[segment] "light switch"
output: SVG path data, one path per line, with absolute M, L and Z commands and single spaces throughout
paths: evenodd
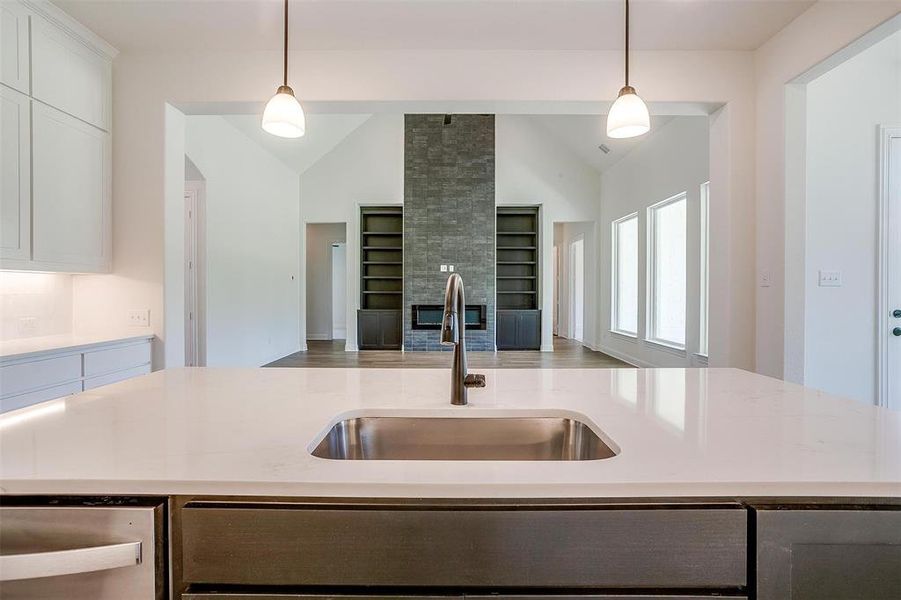
M 454 265 L 449 265 L 448 269 L 450 272 L 454 272 Z
M 759 276 L 759 283 L 760 287 L 771 287 L 771 273 L 769 269 L 761 269 Z
M 440 272 L 447 272 L 448 270 L 448 266 L 444 264 L 443 264 L 441 265 L 440 266 Z
M 831 271 L 819 270 L 818 285 L 821 287 L 842 287 L 842 275 L 841 271 Z

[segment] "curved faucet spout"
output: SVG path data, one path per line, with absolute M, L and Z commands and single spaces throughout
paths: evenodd
M 466 405 L 468 401 L 467 388 L 472 387 L 485 387 L 485 376 L 476 374 L 468 375 L 467 370 L 465 339 L 465 295 L 462 277 L 457 273 L 452 273 L 447 281 L 443 316 L 441 330 L 441 344 L 454 346 L 453 361 L 451 376 L 451 403 L 455 405 Z

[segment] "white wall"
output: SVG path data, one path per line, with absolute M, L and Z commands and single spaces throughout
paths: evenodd
M 699 117 L 677 117 L 651 134 L 649 138 L 605 172 L 601 180 L 600 237 L 601 241 L 600 280 L 600 314 L 603 330 L 599 349 L 638 365 L 670 367 L 693 365 L 692 354 L 698 351 L 699 329 L 699 210 L 700 186 L 709 179 L 709 138 L 708 119 Z M 647 207 L 687 191 L 688 246 L 687 256 L 686 351 L 682 352 L 665 348 L 644 341 L 647 316 Z M 639 250 L 639 315 L 637 340 L 610 332 L 612 222 L 634 212 L 638 212 Z M 711 193 L 711 210 L 723 200 Z M 718 337 L 714 324 L 711 328 L 711 340 Z M 711 257 L 717 249 L 711 243 Z
M 331 251 L 333 242 L 346 242 L 346 223 L 331 223 L 329 224 L 307 224 L 305 245 L 306 251 L 305 265 L 306 303 L 306 340 L 320 340 L 331 339 L 332 321 L 332 276 Z M 342 311 L 347 307 L 341 306 Z
M 357 351 L 357 311 L 359 307 L 359 213 L 361 204 L 401 204 L 403 200 L 403 145 L 404 133 L 403 114 L 384 114 L 371 117 L 343 140 L 340 144 L 305 171 L 300 178 L 301 219 L 304 226 L 311 223 L 347 223 L 347 304 L 346 317 L 347 329 L 346 350 Z M 302 315 L 307 313 L 305 279 L 301 281 L 303 302 Z M 302 321 L 301 340 L 307 340 L 306 322 Z M 304 255 L 301 264 L 308 264 Z
M 163 282 L 166 135 L 164 111 L 167 102 L 180 106 L 228 102 L 253 104 L 259 112 L 280 75 L 280 52 L 208 52 L 121 53 L 113 65 L 113 151 L 114 275 L 85 277 L 75 285 L 76 309 L 85 320 L 100 324 L 123 318 L 128 309 L 144 306 L 151 310 L 151 328 L 162 338 L 154 345 L 154 368 L 164 365 Z M 621 51 L 323 51 L 292 53 L 290 80 L 302 83 L 302 96 L 311 112 L 319 101 L 408 102 L 432 103 L 438 113 L 447 101 L 475 101 L 487 105 L 543 102 L 556 106 L 591 107 L 603 114 L 621 86 Z M 754 92 L 753 54 L 748 52 L 637 52 L 632 61 L 634 82 L 648 101 L 724 103 L 711 135 L 723 146 L 714 152 L 718 159 L 718 173 L 711 172 L 711 181 L 722 201 L 722 222 L 716 224 L 724 249 L 712 267 L 711 278 L 727 301 L 712 307 L 712 328 L 726 332 L 727 345 L 720 354 L 720 364 L 752 367 L 754 352 L 753 239 Z M 348 287 L 349 302 L 357 299 L 356 274 Z M 349 264 L 355 265 L 354 244 L 349 239 Z M 392 176 L 401 190 L 402 168 Z M 321 220 L 334 222 L 347 220 L 330 216 Z M 376 201 L 391 201 L 383 193 Z
M 61 274 L 14 272 L 0 271 L 0 341 L 24 338 L 71 333 L 73 329 L 73 312 L 72 281 L 76 276 Z
M 541 205 L 541 266 L 542 350 L 552 351 L 553 327 L 553 223 L 558 222 L 585 222 L 584 231 L 586 235 L 585 265 L 597 265 L 597 245 L 594 231 L 601 194 L 600 174 L 526 115 L 498 115 L 496 119 L 496 201 L 498 205 Z M 584 343 L 589 346 L 597 345 L 597 272 L 593 269 L 586 274 L 585 282 L 586 298 Z M 565 312 L 561 302 L 561 313 Z
M 793 146 L 786 147 L 786 125 L 791 126 L 791 120 L 786 118 L 787 98 L 790 102 L 795 91 L 787 84 L 882 22 L 897 14 L 899 9 L 897 0 L 864 2 L 818 2 L 753 53 L 756 83 L 755 166 L 754 187 L 756 191 L 756 271 L 767 270 L 771 273 L 771 285 L 750 290 L 756 297 L 756 371 L 798 382 L 803 380 L 804 360 L 804 216 L 803 197 L 794 200 L 785 192 L 793 174 L 785 170 L 787 152 L 798 151 Z
M 187 155 L 206 178 L 206 356 L 208 366 L 259 366 L 300 349 L 300 276 L 299 183 L 297 174 L 273 157 L 219 116 L 188 116 L 186 120 L 185 145 Z
M 806 255 L 805 284 L 805 359 L 804 384 L 871 404 L 876 401 L 878 216 L 879 125 L 901 126 L 901 33 L 896 33 L 809 83 L 807 87 Z M 818 270 L 842 271 L 842 287 L 818 287 Z

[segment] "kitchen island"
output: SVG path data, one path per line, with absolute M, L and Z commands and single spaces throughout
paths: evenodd
M 167 565 L 173 598 L 253 598 L 348 597 L 453 596 L 608 598 L 623 593 L 670 598 L 718 595 L 765 598 L 872 597 L 898 589 L 901 560 L 901 415 L 735 369 L 655 369 L 488 371 L 488 387 L 470 390 L 470 406 L 449 405 L 447 370 L 217 369 L 172 369 L 0 416 L 0 475 L 4 503 L 32 504 L 49 498 L 71 504 L 158 500 L 168 513 L 160 535 L 168 539 Z M 336 422 L 365 416 L 522 418 L 559 417 L 581 420 L 614 452 L 610 458 L 571 461 L 335 460 L 311 455 Z

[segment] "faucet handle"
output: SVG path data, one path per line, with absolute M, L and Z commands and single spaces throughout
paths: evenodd
M 468 374 L 464 379 L 464 385 L 466 388 L 475 387 L 482 388 L 486 387 L 486 378 L 484 374 Z

